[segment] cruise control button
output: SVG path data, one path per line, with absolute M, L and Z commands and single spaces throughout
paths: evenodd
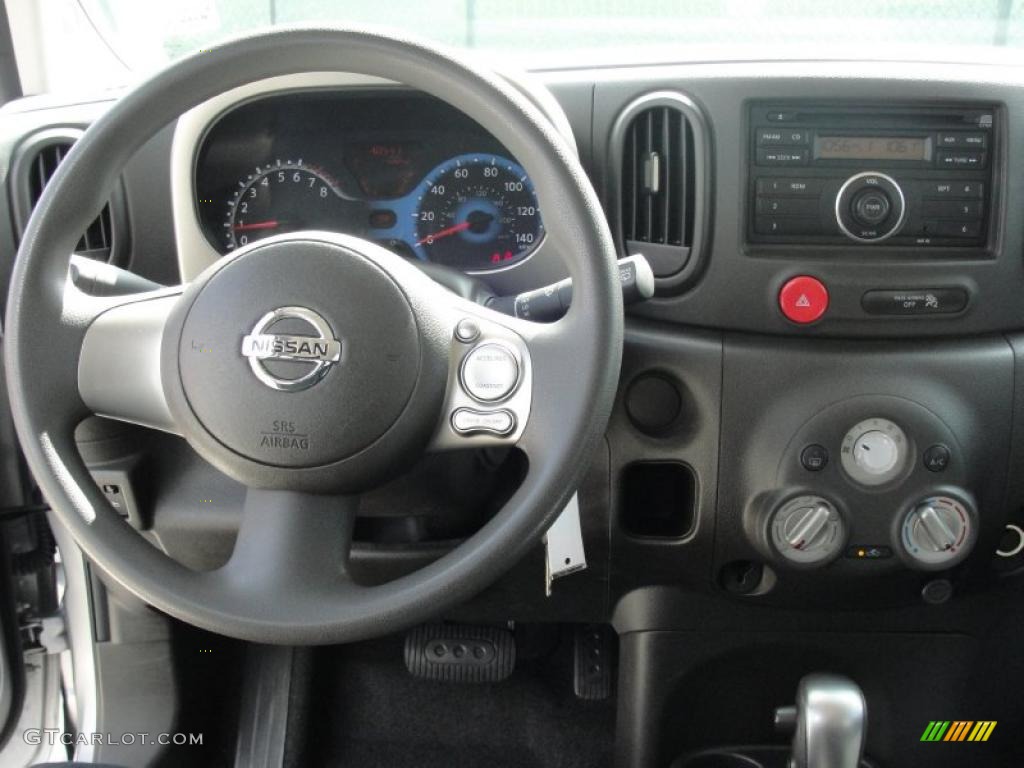
M 477 339 L 480 334 L 480 328 L 476 321 L 469 318 L 464 318 L 457 323 L 455 330 L 455 335 L 458 340 L 464 343 L 469 343 Z
M 451 421 L 453 429 L 461 435 L 467 435 L 481 433 L 488 433 L 498 435 L 505 435 L 511 433 L 515 427 L 515 419 L 512 413 L 507 410 L 490 411 L 486 412 L 465 408 L 459 408 L 452 415 Z
M 786 318 L 795 323 L 806 324 L 816 321 L 826 312 L 829 304 L 829 294 L 824 284 L 819 280 L 810 276 L 799 276 L 793 278 L 784 284 L 779 295 L 779 306 Z
M 519 379 L 519 364 L 516 356 L 508 347 L 497 343 L 485 343 L 476 347 L 465 357 L 461 369 L 461 378 L 463 387 L 470 396 L 482 402 L 491 402 L 503 399 L 515 389 Z

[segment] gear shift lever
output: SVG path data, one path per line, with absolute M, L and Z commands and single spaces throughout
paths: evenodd
M 866 703 L 861 689 L 848 678 L 830 674 L 810 674 L 801 680 L 798 689 L 796 706 L 783 708 L 776 712 L 776 721 L 780 725 L 795 721 L 795 730 L 791 768 L 858 768 L 864 747 L 866 726 Z

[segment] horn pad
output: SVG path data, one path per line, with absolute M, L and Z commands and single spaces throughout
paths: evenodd
M 307 469 L 340 462 L 367 450 L 391 430 L 407 411 L 423 366 L 424 341 L 408 296 L 379 260 L 339 243 L 301 236 L 254 245 L 202 280 L 182 323 L 177 358 L 180 382 L 188 408 L 208 435 L 234 454 L 266 466 Z

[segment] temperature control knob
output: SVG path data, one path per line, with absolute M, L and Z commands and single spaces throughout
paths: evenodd
M 950 567 L 964 558 L 973 544 L 974 530 L 971 513 L 966 504 L 955 498 L 943 495 L 927 498 L 915 506 L 906 516 L 901 529 L 902 544 L 906 552 L 917 564 L 926 569 L 938 569 Z
M 838 555 L 843 548 L 846 531 L 842 516 L 831 502 L 819 496 L 806 495 L 790 499 L 775 511 L 770 524 L 770 534 L 774 548 L 783 557 L 793 563 L 808 566 L 822 564 Z
M 899 426 L 887 419 L 871 418 L 858 423 L 846 433 L 841 448 L 841 464 L 850 477 L 863 485 L 874 486 L 885 484 L 897 478 L 906 467 L 909 453 L 907 437 Z

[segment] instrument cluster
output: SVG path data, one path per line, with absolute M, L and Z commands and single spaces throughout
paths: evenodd
M 521 263 L 536 250 L 545 233 L 534 188 L 525 171 L 487 131 L 442 101 L 403 91 L 309 91 L 274 95 L 245 103 L 222 116 L 209 130 L 198 151 L 195 174 L 196 206 L 205 234 L 217 251 L 225 253 L 272 235 L 310 229 L 338 231 L 372 240 L 406 257 L 439 263 L 471 273 L 494 271 Z

